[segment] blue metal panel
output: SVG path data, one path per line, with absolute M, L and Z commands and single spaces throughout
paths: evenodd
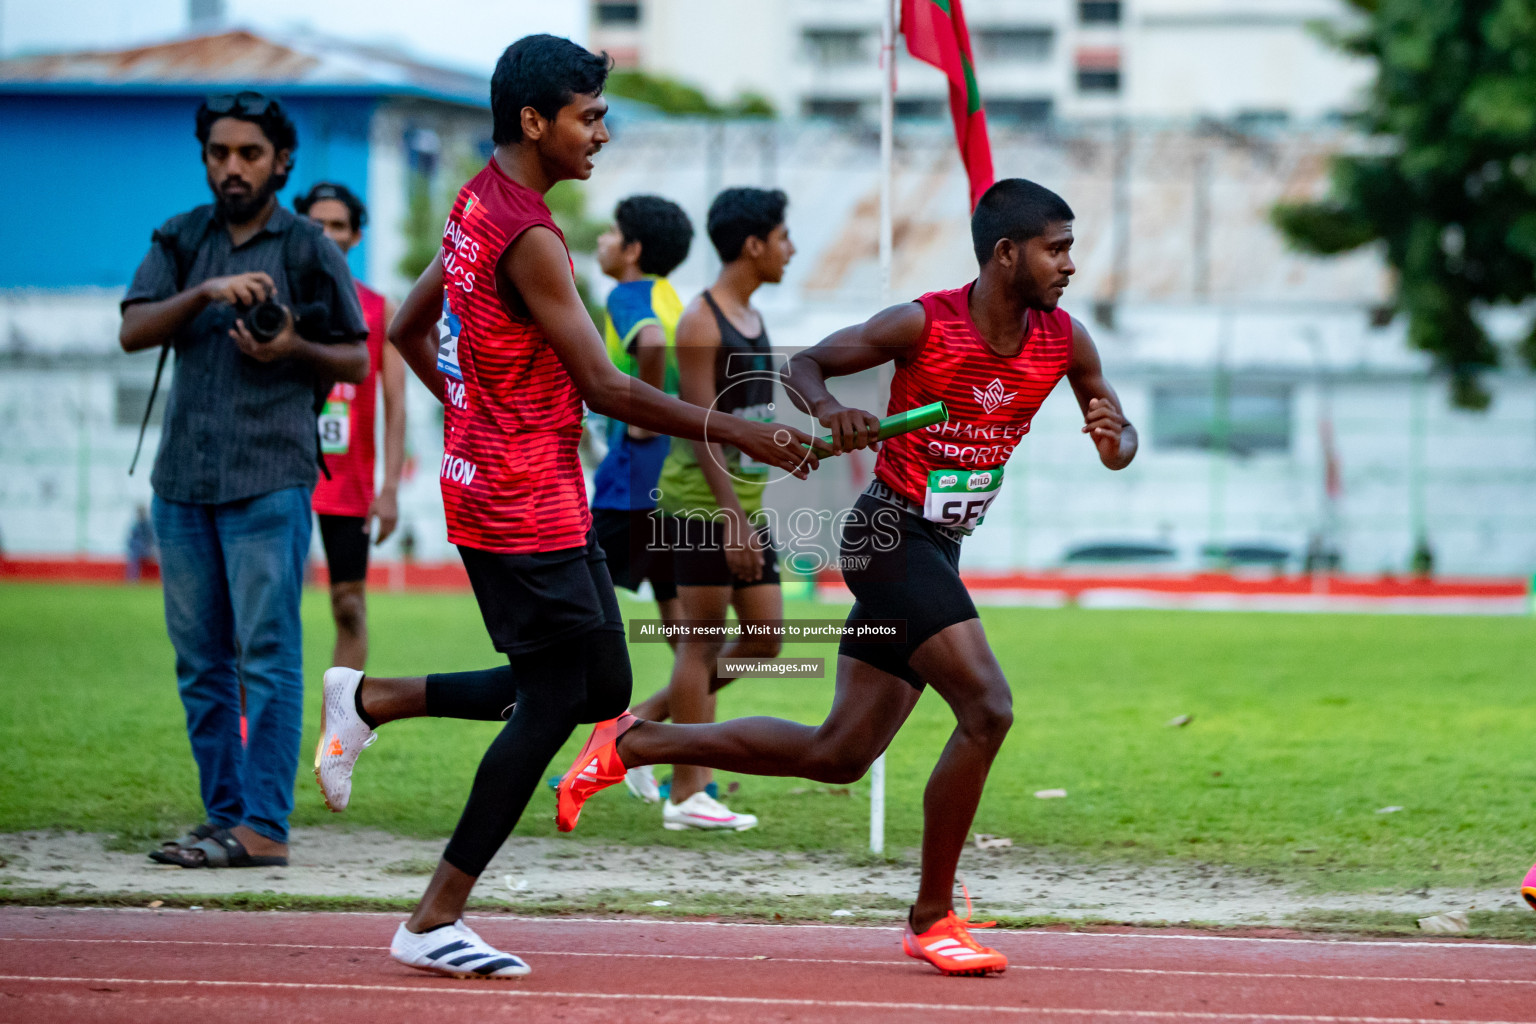
M 196 96 L 121 94 L 13 94 L 0 107 L 0 258 L 0 288 L 63 288 L 126 285 L 147 249 L 151 231 L 170 216 L 209 199 L 193 127 Z M 378 98 L 371 96 L 325 96 L 309 93 L 284 100 L 297 125 L 300 140 L 294 173 L 281 198 L 287 205 L 295 193 L 323 177 L 343 181 L 366 199 L 369 123 Z M 352 259 L 355 273 L 366 273 L 361 246 Z

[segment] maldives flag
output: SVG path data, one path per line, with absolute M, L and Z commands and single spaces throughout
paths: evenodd
M 995 180 L 984 112 L 975 74 L 970 42 L 960 0 L 902 0 L 901 27 L 911 56 L 940 68 L 948 78 L 950 105 L 958 147 L 969 178 L 971 205 L 974 209 L 981 196 Z

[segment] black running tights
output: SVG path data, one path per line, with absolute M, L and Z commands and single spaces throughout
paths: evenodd
M 509 657 L 510 669 L 428 677 L 427 704 L 429 715 L 487 720 L 499 720 L 508 706 L 512 708 L 505 725 L 482 758 L 466 806 L 443 856 L 446 862 L 477 878 L 510 834 L 540 782 L 549 763 L 578 725 L 615 717 L 626 709 L 631 698 L 632 678 L 624 634 L 616 630 L 598 630 L 530 654 Z

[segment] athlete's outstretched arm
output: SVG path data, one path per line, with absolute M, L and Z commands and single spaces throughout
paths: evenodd
M 438 324 L 442 314 L 444 279 L 440 251 L 420 276 L 407 297 L 389 323 L 387 337 L 412 370 L 440 402 L 445 400 L 444 374 L 437 368 Z
M 817 453 L 806 449 L 815 443 L 824 454 L 826 449 L 805 433 L 782 424 L 752 422 L 685 403 L 620 371 L 612 362 L 576 290 L 564 244 L 552 230 L 536 226 L 523 233 L 502 256 L 495 271 L 504 299 L 509 291 L 520 298 L 541 328 L 589 407 L 599 413 L 642 428 L 691 440 L 703 440 L 707 422 L 710 438 L 735 446 L 759 461 L 791 472 L 802 479 L 818 465 Z
M 640 328 L 633 347 L 636 369 L 635 375 L 641 380 L 658 389 L 665 389 L 667 350 L 666 338 L 661 328 L 653 323 Z M 646 440 L 659 435 L 632 425 L 626 425 L 628 436 L 635 440 Z
M 1123 469 L 1134 459 L 1138 445 L 1138 435 L 1133 425 L 1124 417 L 1118 397 L 1105 378 L 1097 349 L 1083 325 L 1074 318 L 1072 349 L 1067 377 L 1085 416 L 1083 432 L 1089 434 L 1098 450 L 1102 464 L 1113 470 Z
M 927 317 L 919 303 L 908 302 L 882 310 L 864 323 L 840 329 L 809 349 L 803 350 L 792 357 L 783 375 L 786 392 L 797 407 L 811 414 L 831 430 L 836 450 L 845 451 L 871 446 L 878 434 L 879 418 L 868 411 L 852 409 L 839 403 L 826 387 L 826 378 L 849 375 L 892 361 L 904 362 L 917 354 Z

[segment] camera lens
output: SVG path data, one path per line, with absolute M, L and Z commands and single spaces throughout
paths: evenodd
M 273 340 L 284 328 L 287 318 L 283 307 L 272 299 L 267 299 L 251 308 L 244 318 L 248 329 L 256 341 L 264 343 Z

